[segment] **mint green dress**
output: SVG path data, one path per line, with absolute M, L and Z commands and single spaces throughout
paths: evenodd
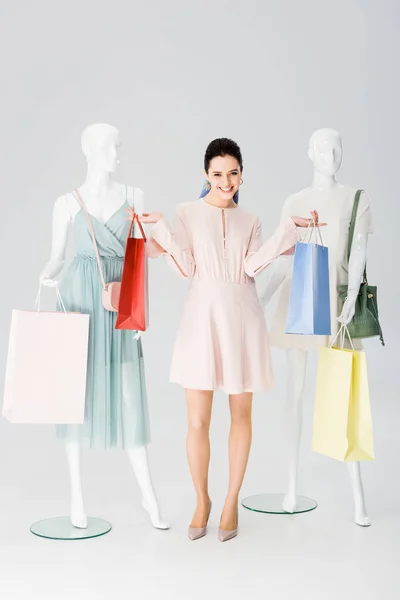
M 149 422 L 143 356 L 141 340 L 135 340 L 133 331 L 115 330 L 116 313 L 103 309 L 101 296 L 102 288 L 92 240 L 84 212 L 80 210 L 77 214 L 73 225 L 76 250 L 76 255 L 66 274 L 60 289 L 67 311 L 90 314 L 87 380 L 84 425 L 58 425 L 58 435 L 65 440 L 78 440 L 94 448 L 104 449 L 115 448 L 127 449 L 148 444 L 150 440 Z M 127 201 L 104 224 L 91 216 L 106 282 L 120 281 L 129 223 L 126 218 Z

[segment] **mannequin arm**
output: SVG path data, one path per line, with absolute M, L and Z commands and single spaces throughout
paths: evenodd
M 260 297 L 260 301 L 263 308 L 266 308 L 272 297 L 283 282 L 293 260 L 293 256 L 281 255 L 273 261 L 268 270 L 268 278 L 266 286 Z
M 51 256 L 49 261 L 45 266 L 40 276 L 40 281 L 43 285 L 52 286 L 56 284 L 54 277 L 61 271 L 64 266 L 68 235 L 68 231 L 71 218 L 66 201 L 64 196 L 57 199 L 53 210 L 52 231 L 52 237 Z
M 363 278 L 364 269 L 366 264 L 366 258 L 368 235 L 367 233 L 359 233 L 354 236 L 350 256 L 348 270 L 348 295 L 343 307 L 341 314 L 338 318 L 338 321 L 346 325 L 350 322 L 354 315 L 355 311 L 355 304 Z

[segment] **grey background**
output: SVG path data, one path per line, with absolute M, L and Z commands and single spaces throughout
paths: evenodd
M 398 312 L 399 284 L 397 259 L 398 255 L 399 25 L 399 4 L 395 1 L 214 1 L 96 2 L 0 1 L 1 118 L 1 273 L 0 380 L 3 384 L 11 309 L 33 307 L 39 274 L 50 255 L 51 215 L 55 198 L 83 182 L 86 164 L 80 150 L 80 133 L 88 123 L 107 122 L 120 128 L 123 144 L 117 179 L 145 190 L 148 210 L 160 210 L 171 218 L 175 204 L 196 198 L 202 186 L 202 159 L 205 146 L 212 138 L 228 135 L 240 143 L 246 164 L 240 203 L 261 216 L 265 237 L 275 229 L 285 196 L 311 183 L 312 169 L 307 157 L 308 137 L 318 127 L 334 127 L 342 133 L 345 153 L 339 181 L 364 188 L 372 198 L 375 232 L 369 243 L 369 273 L 371 282 L 378 285 L 386 350 L 375 339 L 366 343 L 374 421 L 377 461 L 363 466 L 368 507 L 375 525 L 364 531 L 352 524 L 351 495 L 344 466 L 310 453 L 315 356 L 311 360 L 305 406 L 300 491 L 319 500 L 319 511 L 298 517 L 264 518 L 241 510 L 241 536 L 227 547 L 219 544 L 214 536 L 227 483 L 226 442 L 229 422 L 226 399 L 217 393 L 212 428 L 211 490 L 215 508 L 209 537 L 189 547 L 185 536 L 194 501 L 185 455 L 185 413 L 183 391 L 168 383 L 169 360 L 186 288 L 160 260 L 151 263 L 151 327 L 144 339 L 153 440 L 150 453 L 154 478 L 165 515 L 174 523 L 170 533 L 152 531 L 140 508 L 138 492 L 124 455 L 117 453 L 84 453 L 85 497 L 89 514 L 111 519 L 115 531 L 105 539 L 76 544 L 50 543 L 28 535 L 33 520 L 68 512 L 68 483 L 64 456 L 51 428 L 0 425 L 0 533 L 1 595 L 5 598 L 55 598 L 70 598 L 141 597 L 187 598 L 216 597 L 229 590 L 232 599 L 252 592 L 254 597 L 305 598 L 398 598 L 396 578 L 400 495 L 397 458 L 399 454 Z M 270 394 L 256 397 L 254 412 L 254 445 L 242 495 L 285 489 L 284 445 L 282 440 L 286 371 L 284 353 L 273 351 L 277 385 Z M 46 302 L 51 306 L 53 293 L 46 291 Z

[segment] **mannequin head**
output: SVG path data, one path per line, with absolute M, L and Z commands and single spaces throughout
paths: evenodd
M 315 170 L 324 175 L 332 176 L 336 174 L 340 168 L 342 161 L 343 153 L 341 136 L 336 130 L 326 128 L 315 131 L 310 139 L 309 145 L 308 156 L 313 163 Z
M 120 144 L 120 132 L 114 127 L 107 124 L 95 124 L 89 126 L 83 131 L 81 139 L 82 150 L 90 166 L 94 166 L 100 170 L 110 173 L 115 172 L 118 162 L 118 151 Z

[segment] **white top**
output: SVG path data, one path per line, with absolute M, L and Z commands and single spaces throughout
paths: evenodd
M 349 186 L 337 184 L 334 188 L 327 190 L 316 190 L 310 187 L 288 197 L 282 209 L 282 221 L 291 215 L 308 216 L 310 210 L 318 210 L 320 222 L 327 222 L 327 226 L 320 229 L 324 245 L 328 247 L 329 253 L 330 294 L 331 314 L 331 339 L 327 336 L 309 336 L 285 334 L 286 324 L 289 302 L 292 271 L 291 267 L 282 285 L 278 307 L 270 332 L 270 341 L 271 345 L 282 348 L 293 348 L 307 350 L 329 344 L 338 331 L 338 318 L 343 304 L 338 300 L 337 286 L 348 283 L 348 263 L 347 256 L 348 234 L 356 189 Z M 370 206 L 370 200 L 366 194 L 362 193 L 360 198 L 354 235 L 360 233 L 368 234 L 373 232 Z M 303 233 L 303 239 L 307 233 Z

